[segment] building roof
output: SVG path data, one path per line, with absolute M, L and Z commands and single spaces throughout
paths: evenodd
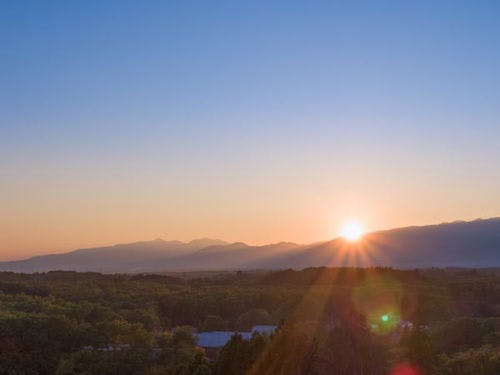
M 224 345 L 228 342 L 235 332 L 229 331 L 213 331 L 211 332 L 204 332 L 196 334 L 198 341 L 198 345 L 202 347 L 212 348 L 225 346 Z
M 238 333 L 245 339 L 249 340 L 254 332 L 260 333 L 264 333 L 268 335 L 272 334 L 277 327 L 270 325 L 259 325 L 253 327 L 250 331 L 246 332 L 226 331 L 221 331 L 203 332 L 195 334 L 198 340 L 198 345 L 202 347 L 209 348 L 216 348 L 224 346 L 231 338 L 234 334 Z

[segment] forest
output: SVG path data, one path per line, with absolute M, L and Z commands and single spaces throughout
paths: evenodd
M 209 273 L 147 274 L 111 274 L 64 272 L 25 274 L 6 272 L 0 273 L 0 374 L 170 374 L 181 375 L 266 374 L 425 375 L 495 375 L 500 374 L 500 271 L 496 269 L 430 269 L 400 270 L 388 268 L 310 268 L 302 270 Z M 270 335 L 256 333 L 248 340 L 237 333 L 212 357 L 197 345 L 196 332 L 228 330 L 238 333 L 263 324 L 276 325 L 278 329 Z

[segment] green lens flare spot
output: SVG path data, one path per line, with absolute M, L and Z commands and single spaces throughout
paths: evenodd
M 385 314 L 381 316 L 381 320 L 384 322 L 388 322 L 390 318 L 389 315 Z

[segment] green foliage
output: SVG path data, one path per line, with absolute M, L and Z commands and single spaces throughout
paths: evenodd
M 402 338 L 401 345 L 407 350 L 407 359 L 429 373 L 438 374 L 499 374 L 500 345 L 497 319 L 475 319 L 466 317 L 439 324 L 429 330 L 416 329 L 410 332 Z
M 202 351 L 196 347 L 196 341 L 192 334 L 192 329 L 189 327 L 179 327 L 170 334 L 163 336 L 159 341 L 159 352 L 157 356 L 157 361 L 159 368 L 167 374 L 189 375 L 194 373 L 199 374 L 210 374 L 210 369 L 208 363 L 204 356 Z
M 361 321 L 357 322 L 350 321 L 350 324 L 339 324 L 325 330 L 312 322 L 292 325 L 286 325 L 279 330 L 251 368 L 251 374 L 287 374 L 294 375 L 305 374 L 318 375 L 322 374 L 345 375 L 351 374 L 370 375 L 384 374 L 387 368 L 386 355 L 386 350 L 364 326 Z
M 449 354 L 443 354 L 439 356 L 438 361 L 439 362 L 434 373 L 437 375 L 454 375 L 458 374 L 465 375 L 496 375 L 500 374 L 500 348 L 482 347 L 447 355 Z
M 104 275 L 96 273 L 56 272 L 33 274 L 0 273 L 0 374 L 214 374 L 353 374 L 372 374 L 387 373 L 390 363 L 411 362 L 431 374 L 498 374 L 498 351 L 500 340 L 500 274 L 494 271 L 446 270 L 421 270 L 403 271 L 384 268 L 359 269 L 349 268 L 311 268 L 301 271 L 226 273 L 205 277 L 180 278 L 161 275 Z M 360 285 L 370 285 L 373 299 L 384 294 L 377 280 L 389 280 L 397 286 L 399 318 L 415 322 L 416 329 L 401 333 L 395 326 L 385 332 L 371 333 L 353 295 Z M 256 324 L 279 324 L 282 328 L 271 338 L 257 334 L 248 341 L 236 335 L 221 351 L 215 363 L 209 363 L 203 350 L 197 346 L 193 331 L 230 330 L 247 330 Z M 393 293 L 386 285 L 384 293 Z
M 267 325 L 273 323 L 270 314 L 264 309 L 252 309 L 240 315 L 237 320 L 236 325 L 238 329 L 243 330 L 249 329 L 255 325 Z
M 227 329 L 228 323 L 221 318 L 220 316 L 216 315 L 208 315 L 203 322 L 201 326 L 201 331 L 219 331 Z
M 251 340 L 244 340 L 240 334 L 233 335 L 229 342 L 222 348 L 214 369 L 214 374 L 219 375 L 231 374 L 234 375 L 241 375 L 245 374 L 263 351 L 270 341 L 268 336 L 254 333 L 250 339 Z
M 440 352 L 448 353 L 460 351 L 475 347 L 479 347 L 483 344 L 487 344 L 489 340 L 495 341 L 491 334 L 495 332 L 495 327 L 492 321 L 476 319 L 468 317 L 463 318 L 457 319 L 439 325 L 433 332 L 433 342 L 435 343 L 436 349 Z
M 434 366 L 435 362 L 435 349 L 434 344 L 429 334 L 425 329 L 416 329 L 411 331 L 402 338 L 401 343 L 402 347 L 406 349 L 407 353 L 407 359 L 412 363 L 418 365 L 418 367 L 425 370 L 430 373 Z

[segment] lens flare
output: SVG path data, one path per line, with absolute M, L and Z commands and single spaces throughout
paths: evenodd
M 398 364 L 390 371 L 389 375 L 423 375 L 423 374 L 418 368 L 408 364 Z
M 401 323 L 401 308 L 404 292 L 403 286 L 399 281 L 386 277 L 380 277 L 375 275 L 368 278 L 353 291 L 352 298 L 353 304 L 358 312 L 365 316 L 367 324 L 372 332 L 379 335 L 384 335 L 395 331 Z

